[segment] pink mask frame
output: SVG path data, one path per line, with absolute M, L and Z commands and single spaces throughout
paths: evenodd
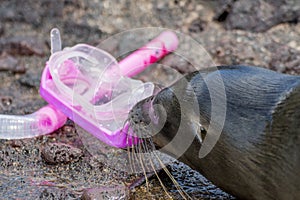
M 82 103 L 89 104 L 93 107 L 95 102 L 102 98 L 107 91 L 105 87 L 101 87 L 102 81 L 100 80 L 100 86 L 87 78 L 66 55 L 73 55 L 77 50 L 83 56 L 88 55 L 87 60 L 96 58 L 98 53 L 102 58 L 95 61 L 100 63 L 104 54 L 105 59 L 109 61 L 105 68 L 105 72 L 101 72 L 104 79 L 113 79 L 106 87 L 110 87 L 114 80 L 114 76 L 121 77 L 131 77 L 141 72 L 149 66 L 177 48 L 178 44 L 178 39 L 175 33 L 168 31 L 163 32 L 157 37 L 141 48 L 131 54 L 118 63 L 110 54 L 100 49 L 84 44 L 79 44 L 71 48 L 60 51 L 61 48 L 59 32 L 56 28 L 51 31 L 51 42 L 57 44 L 52 44 L 52 55 L 47 63 L 42 75 L 40 87 L 40 95 L 51 105 L 50 108 L 53 109 L 52 114 L 49 119 L 44 125 L 48 125 L 52 123 L 56 123 L 54 129 L 61 127 L 65 122 L 67 116 L 69 118 L 84 129 L 102 141 L 111 146 L 119 148 L 124 148 L 138 142 L 138 138 L 127 137 L 129 129 L 128 123 L 112 131 L 102 126 L 100 126 L 91 109 L 84 109 L 89 106 L 82 106 L 78 104 Z M 83 94 L 86 88 L 93 87 L 97 88 L 97 92 L 94 92 L 92 99 L 87 100 L 84 95 L 70 97 L 68 91 L 76 87 Z M 106 116 L 110 117 L 112 113 L 99 111 L 92 110 L 101 116 L 104 121 Z M 64 63 L 63 68 L 55 68 L 56 63 L 52 60 L 58 60 L 58 58 L 64 60 L 59 63 Z M 61 81 L 66 85 L 73 85 L 71 89 L 64 86 L 58 84 L 57 79 L 57 73 Z M 142 88 L 149 91 L 151 90 L 151 84 L 145 84 Z M 121 114 L 127 114 L 131 107 L 124 107 Z M 91 77 L 94 72 L 90 72 Z M 85 88 L 81 86 L 86 85 Z M 61 88 L 65 87 L 65 90 Z M 113 113 L 118 115 L 119 113 Z

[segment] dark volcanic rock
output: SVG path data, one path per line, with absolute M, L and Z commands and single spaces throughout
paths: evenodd
M 194 33 L 198 33 L 204 31 L 205 28 L 207 24 L 208 23 L 200 19 L 195 19 L 197 20 L 192 21 L 191 25 L 189 27 L 189 31 Z
M 300 52 L 292 48 L 285 45 L 274 43 L 268 46 L 268 47 L 272 53 L 271 60 L 269 64 L 271 69 L 284 73 L 296 74 L 300 74 Z
M 83 156 L 83 151 L 77 148 L 66 144 L 60 143 L 50 143 L 42 149 L 41 153 L 43 158 L 47 163 L 52 164 L 68 163 L 72 161 L 76 161 L 81 157 Z
M 212 56 L 218 60 L 218 63 L 225 64 L 233 64 L 233 65 L 253 63 L 254 59 L 259 59 L 258 52 L 256 51 L 255 50 L 253 46 L 245 44 L 246 43 L 239 43 L 234 40 L 228 40 L 228 38 L 224 38 L 219 41 L 216 44 L 212 49 L 211 47 L 211 52 Z
M 41 75 L 38 73 L 32 72 L 28 72 L 19 79 L 19 83 L 24 86 L 29 87 L 37 88 L 37 89 L 39 88 Z
M 0 36 L 4 34 L 4 29 L 2 25 L 0 23 Z
M 0 57 L 0 71 L 10 71 L 16 73 L 25 73 L 26 71 L 24 65 L 20 65 L 18 60 L 15 58 L 5 53 L 3 53 Z
M 106 186 L 89 189 L 85 190 L 81 198 L 83 200 L 106 199 L 118 199 L 123 200 L 128 199 L 129 193 L 128 189 L 123 185 L 111 185 L 108 187 Z
M 64 23 L 64 34 L 71 34 L 75 35 L 79 37 L 84 37 L 85 39 L 89 39 L 89 37 L 94 35 L 98 35 L 99 37 L 100 38 L 102 34 L 102 31 L 96 27 L 92 27 L 86 24 L 82 24 L 76 23 L 72 21 L 69 21 Z
M 14 21 L 25 22 L 37 25 L 41 23 L 41 17 L 38 12 L 38 8 L 37 1 L 30 3 L 30 1 L 23 2 L 21 1 L 14 0 L 10 1 L 4 0 L 1 6 L 0 11 L 0 20 L 3 21 Z
M 215 17 L 218 21 L 224 21 L 226 29 L 238 29 L 247 30 L 255 32 L 261 32 L 265 31 L 274 26 L 278 24 L 287 22 L 296 23 L 300 20 L 300 0 L 280 0 L 274 1 L 254 0 L 250 1 L 246 0 L 237 0 L 235 1 L 227 1 L 227 4 L 221 8 L 221 9 Z
M 220 9 L 215 9 L 216 11 L 214 19 L 215 20 L 219 22 L 224 22 L 227 18 L 232 9 L 233 3 L 234 5 L 235 0 L 217 0 L 216 3 L 218 4 L 213 7 L 218 8 Z
M 67 190 L 50 189 L 46 189 L 40 194 L 39 199 L 41 200 L 45 200 L 62 199 L 78 199 L 78 197 L 76 197 L 76 195 L 72 193 L 67 191 Z
M 40 0 L 22 1 L 16 0 L 3 0 L 2 4 L 0 8 L 0 20 L 3 21 L 24 22 L 33 25 L 38 26 L 42 23 L 44 18 L 55 17 L 62 17 L 63 11 L 64 2 L 62 1 Z
M 34 37 L 18 36 L 13 36 L 15 37 L 1 38 L 0 41 L 0 53 L 2 52 L 6 52 L 12 55 L 23 55 L 27 56 L 34 55 L 43 56 L 44 54 L 43 47 L 44 49 L 45 42 L 41 41 L 38 39 Z
M 181 57 L 173 55 L 170 55 L 166 57 L 160 62 L 164 65 L 172 68 L 176 70 L 181 73 L 188 73 L 196 70 L 195 69 L 186 59 L 185 59 Z

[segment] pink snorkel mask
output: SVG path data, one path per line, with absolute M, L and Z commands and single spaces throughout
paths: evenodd
M 147 83 L 129 78 L 141 72 L 147 67 L 178 47 L 178 38 L 174 33 L 167 31 L 162 33 L 143 47 L 134 52 L 118 63 L 113 56 L 103 50 L 84 44 L 79 44 L 73 47 L 61 50 L 61 44 L 60 35 L 58 29 L 51 30 L 51 51 L 52 55 L 47 63 L 42 75 L 40 89 L 40 95 L 50 104 L 31 114 L 21 116 L 15 115 L 4 115 L 0 114 L 0 139 L 15 139 L 30 138 L 51 133 L 64 125 L 68 117 L 83 128 L 101 140 L 109 145 L 121 148 L 137 143 L 138 138 L 127 137 L 128 131 L 128 124 L 125 124 L 128 112 L 139 101 L 153 94 L 154 87 L 153 83 Z
M 65 118 L 62 113 L 69 118 L 102 141 L 112 146 L 122 148 L 137 142 L 137 138 L 128 140 L 127 134 L 128 128 L 128 124 L 124 125 L 129 111 L 137 102 L 152 95 L 154 90 L 154 84 L 149 82 L 147 83 L 129 78 L 141 72 L 148 66 L 154 63 L 170 52 L 174 51 L 178 45 L 178 40 L 175 34 L 168 31 L 162 33 L 156 38 L 118 63 L 115 58 L 108 53 L 100 49 L 84 44 L 79 44 L 73 47 L 61 50 L 61 44 L 60 35 L 58 29 L 51 30 L 51 56 L 44 70 L 41 81 L 40 92 L 41 96 L 58 111 L 56 113 L 52 112 L 54 116 L 45 124 L 53 123 L 57 123 L 56 129 L 63 125 Z

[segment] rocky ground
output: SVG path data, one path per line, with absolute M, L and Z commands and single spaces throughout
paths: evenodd
M 157 65 L 150 69 L 151 77 L 144 73 L 138 77 L 143 80 L 154 80 L 166 84 L 170 83 L 174 78 L 174 71 L 170 72 L 168 65 L 182 74 L 192 70 L 207 67 L 212 64 L 245 64 L 259 66 L 290 74 L 300 74 L 300 26 L 298 22 L 300 18 L 300 3 L 296 0 L 265 1 L 261 0 L 229 0 L 225 1 L 217 0 L 207 1 L 185 0 L 164 1 L 152 0 L 131 1 L 127 0 L 95 0 L 91 1 L 77 0 L 52 1 L 48 0 L 33 0 L 25 2 L 16 0 L 1 0 L 0 5 L 0 72 L 0 112 L 7 114 L 26 114 L 34 112 L 47 103 L 39 96 L 39 83 L 43 68 L 50 55 L 49 34 L 51 28 L 58 27 L 62 33 L 63 46 L 72 46 L 78 43 L 86 43 L 101 47 L 117 57 L 122 57 L 121 53 L 138 46 L 143 40 L 138 37 L 130 40 L 126 36 L 113 40 L 109 40 L 110 36 L 133 28 L 152 27 L 161 27 L 171 29 L 184 36 L 193 38 L 203 49 L 191 53 L 191 46 L 183 44 L 180 51 L 191 59 L 191 63 L 182 57 L 171 55 L 165 58 Z M 142 180 L 143 174 L 129 174 L 106 162 L 122 152 L 116 149 L 108 147 L 98 141 L 93 147 L 94 151 L 87 147 L 90 135 L 75 125 L 71 120 L 66 125 L 51 135 L 30 139 L 9 141 L 0 139 L 0 187 L 1 199 L 92 199 L 96 197 L 106 196 L 131 199 L 169 199 L 156 176 L 149 179 L 148 188 Z M 232 199 L 235 198 L 223 192 L 197 173 L 181 163 L 176 162 L 167 167 L 179 184 L 193 199 Z M 182 198 L 171 181 L 164 172 L 160 172 L 159 176 L 174 200 Z

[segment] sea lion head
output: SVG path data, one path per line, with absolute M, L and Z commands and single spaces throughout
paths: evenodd
M 151 141 L 154 145 L 156 150 L 160 150 L 176 158 L 182 157 L 193 143 L 197 143 L 197 152 L 201 146 L 201 142 L 205 136 L 205 128 L 200 124 L 199 106 L 198 101 L 193 89 L 187 89 L 191 87 L 191 77 L 195 76 L 199 73 L 196 73 L 190 76 L 182 78 L 173 85 L 163 89 L 156 94 L 137 103 L 131 110 L 128 117 L 128 120 L 133 131 L 140 138 Z

